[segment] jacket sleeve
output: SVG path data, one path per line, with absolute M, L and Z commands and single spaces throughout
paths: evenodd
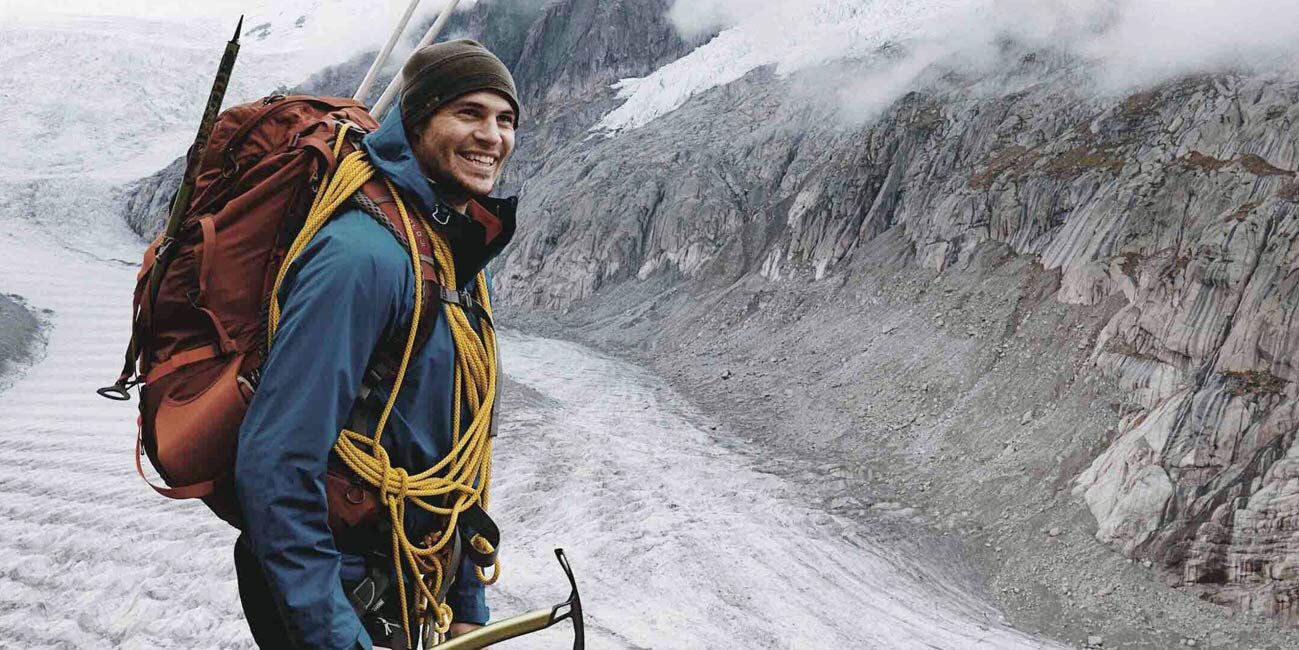
M 255 556 L 262 565 L 279 611 L 292 637 L 305 649 L 371 649 L 372 641 L 352 609 L 340 584 L 341 559 L 328 526 L 324 480 L 329 454 L 349 414 L 371 354 L 387 328 L 400 315 L 405 274 L 409 274 L 400 255 L 392 255 L 382 244 L 400 248 L 396 242 L 347 236 L 346 229 L 327 234 L 325 228 L 294 263 L 281 291 L 282 314 L 277 334 L 263 368 L 262 379 L 240 430 L 235 477 L 236 490 L 245 520 L 245 531 Z

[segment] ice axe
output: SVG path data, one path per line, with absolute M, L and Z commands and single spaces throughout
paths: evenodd
M 573 650 L 584 650 L 584 623 L 580 597 L 574 576 L 562 549 L 556 549 L 555 553 L 572 587 L 568 600 L 552 607 L 538 609 L 485 626 L 435 646 L 436 650 L 478 650 L 491 644 L 546 629 L 565 619 L 571 619 L 574 627 L 574 639 Z
M 161 242 L 155 250 L 155 260 L 147 280 L 147 303 L 140 304 L 154 305 L 163 279 L 176 250 L 174 244 L 184 222 L 196 187 L 196 173 L 202 156 L 221 108 L 240 47 L 240 38 L 244 16 L 241 15 L 233 35 L 227 44 L 220 62 L 195 139 L 188 151 L 181 183 L 172 198 L 168 218 Z M 103 397 L 117 401 L 130 400 L 129 388 L 141 383 L 140 378 L 132 379 L 137 373 L 136 361 L 140 354 L 138 337 L 142 330 L 144 312 L 137 310 L 132 319 L 132 335 L 125 354 L 123 369 L 114 384 L 97 389 L 97 393 Z

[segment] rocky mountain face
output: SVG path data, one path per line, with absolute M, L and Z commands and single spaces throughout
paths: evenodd
M 1116 98 L 1091 95 L 1080 66 L 1062 56 L 1005 48 L 995 74 L 973 76 L 937 65 L 901 98 L 870 119 L 844 117 L 842 88 L 871 68 L 872 61 L 840 62 L 784 78 L 765 68 L 704 94 L 640 129 L 588 138 L 588 129 L 618 101 L 608 86 L 617 78 L 643 75 L 691 49 L 662 18 L 667 2 L 567 0 L 531 5 L 482 1 L 457 27 L 500 51 L 521 82 L 524 127 L 507 186 L 522 190 L 521 231 L 497 268 L 497 301 L 517 320 L 549 319 L 594 342 L 675 361 L 717 352 L 709 362 L 745 364 L 730 383 L 760 390 L 756 363 L 811 359 L 782 396 L 752 394 L 754 419 L 801 425 L 808 413 L 824 415 L 795 442 L 790 430 L 753 436 L 771 444 L 868 464 L 888 454 L 936 507 L 962 511 L 970 530 L 990 529 L 1042 495 L 1076 495 L 1090 518 L 1089 533 L 1125 556 L 1151 561 L 1165 580 L 1216 603 L 1292 621 L 1299 584 L 1299 446 L 1299 338 L 1292 320 L 1299 303 L 1299 182 L 1299 80 L 1238 73 L 1196 76 Z M 156 227 L 162 176 L 128 191 L 128 218 L 141 233 Z M 365 69 L 359 61 L 309 81 L 311 88 L 354 86 Z M 702 395 L 722 395 L 718 381 L 700 380 Z M 862 379 L 881 363 L 898 373 Z
M 995 244 L 1059 274 L 1056 302 L 1100 306 L 1116 296 L 1124 303 L 1088 345 L 1094 366 L 1131 396 L 1107 446 L 1077 478 L 1075 492 L 1084 498 L 1097 524 L 1096 537 L 1129 556 L 1154 559 L 1180 584 L 1192 585 L 1209 600 L 1290 619 L 1298 583 L 1295 517 L 1299 510 L 1295 325 L 1299 223 L 1299 139 L 1293 131 L 1299 82 L 1239 75 L 1193 77 L 1122 98 L 1095 99 L 1076 93 L 1071 71 L 1029 56 L 1005 62 L 1011 72 L 993 80 L 937 75 L 862 128 L 849 128 L 796 98 L 799 79 L 776 82 L 759 74 L 708 94 L 642 129 L 576 148 L 529 184 L 523 208 L 531 221 L 501 268 L 499 295 L 511 303 L 549 310 L 581 310 L 611 285 L 630 292 L 660 276 L 701 296 L 717 296 L 752 279 L 855 286 L 854 264 L 891 249 L 893 264 L 958 274 Z
M 128 186 L 116 197 L 125 220 L 133 231 L 150 240 L 164 230 L 173 195 L 183 178 L 185 158 L 181 156 L 163 169 Z
M 0 293 L 0 322 L 5 325 L 0 331 L 0 388 L 7 388 L 12 381 L 11 373 L 21 365 L 33 361 L 39 351 L 38 348 L 41 342 L 41 322 L 19 299 Z

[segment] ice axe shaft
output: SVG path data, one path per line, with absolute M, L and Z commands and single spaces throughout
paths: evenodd
M 402 16 L 395 27 L 390 37 L 372 64 L 353 97 L 355 101 L 364 102 L 371 89 L 380 70 L 386 62 L 421 0 L 411 0 Z
M 437 645 L 437 650 L 477 650 L 502 641 L 542 630 L 552 625 L 550 608 L 536 610 L 501 621 L 478 629 Z
M 182 183 L 171 205 L 165 232 L 165 239 L 173 239 L 178 232 L 189 207 L 195 185 L 195 172 L 221 108 L 240 46 L 239 40 L 243 19 L 241 15 L 233 37 L 227 44 L 218 68 L 195 139 L 188 152 Z M 155 287 L 166 265 L 155 263 L 151 282 Z
M 240 47 L 239 41 L 244 17 L 241 15 L 233 36 L 227 43 L 208 97 L 195 139 L 188 151 L 181 183 L 173 196 L 162 240 L 155 252 L 155 260 L 147 281 L 147 299 L 150 306 L 156 301 L 160 286 L 175 250 L 173 244 L 181 228 L 195 189 L 195 174 L 224 99 Z M 113 385 L 100 388 L 96 392 L 106 398 L 119 401 L 130 400 L 128 388 L 140 382 L 131 380 L 137 368 L 141 313 L 137 311 L 133 316 L 132 335 L 125 354 L 123 369 Z
M 371 114 L 380 121 L 384 113 L 403 86 L 404 80 L 399 70 L 371 110 Z M 460 0 L 449 0 L 446 5 L 415 48 L 417 50 L 431 43 L 439 35 Z
M 563 568 L 572 588 L 569 599 L 563 603 L 550 608 L 539 609 L 494 623 L 465 634 L 435 646 L 436 650 L 478 650 L 495 643 L 545 629 L 565 619 L 571 619 L 574 627 L 574 639 L 573 650 L 584 650 L 584 622 L 581 603 L 574 576 L 562 549 L 556 549 L 555 553 Z
M 218 117 L 240 47 L 239 40 L 243 19 L 241 15 L 233 37 L 227 44 L 209 95 L 196 137 L 188 152 L 182 182 L 172 202 L 161 248 L 156 254 L 156 259 L 149 278 L 149 304 L 156 302 L 158 291 L 175 249 L 171 244 L 178 234 L 190 205 L 196 182 L 195 174 L 214 125 Z

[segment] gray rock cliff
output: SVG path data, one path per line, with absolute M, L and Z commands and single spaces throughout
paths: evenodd
M 10 386 L 14 378 L 13 374 L 24 365 L 35 361 L 43 345 L 42 323 L 38 316 L 30 311 L 19 296 L 0 294 L 0 391 Z
M 1001 78 L 969 80 L 939 71 L 864 127 L 844 128 L 829 109 L 789 100 L 799 79 L 777 80 L 762 72 L 708 93 L 641 129 L 569 149 L 528 184 L 522 211 L 531 220 L 501 268 L 499 295 L 509 303 L 547 310 L 581 310 L 612 292 L 673 284 L 703 300 L 749 281 L 813 283 L 830 279 L 851 287 L 860 262 L 890 247 L 901 265 L 957 274 L 993 242 L 1059 273 L 1056 302 L 1097 307 L 1116 296 L 1124 302 L 1089 348 L 1094 368 L 1129 392 L 1137 407 L 1122 416 L 1114 440 L 1077 477 L 1074 489 L 1096 518 L 1096 537 L 1126 555 L 1156 560 L 1170 578 L 1223 605 L 1293 619 L 1292 598 L 1299 588 L 1296 518 L 1299 513 L 1295 346 L 1295 240 L 1299 233 L 1299 138 L 1293 129 L 1299 81 L 1231 73 L 1187 78 L 1123 98 L 1098 99 L 1079 92 L 1074 70 L 1028 57 L 1006 60 Z

